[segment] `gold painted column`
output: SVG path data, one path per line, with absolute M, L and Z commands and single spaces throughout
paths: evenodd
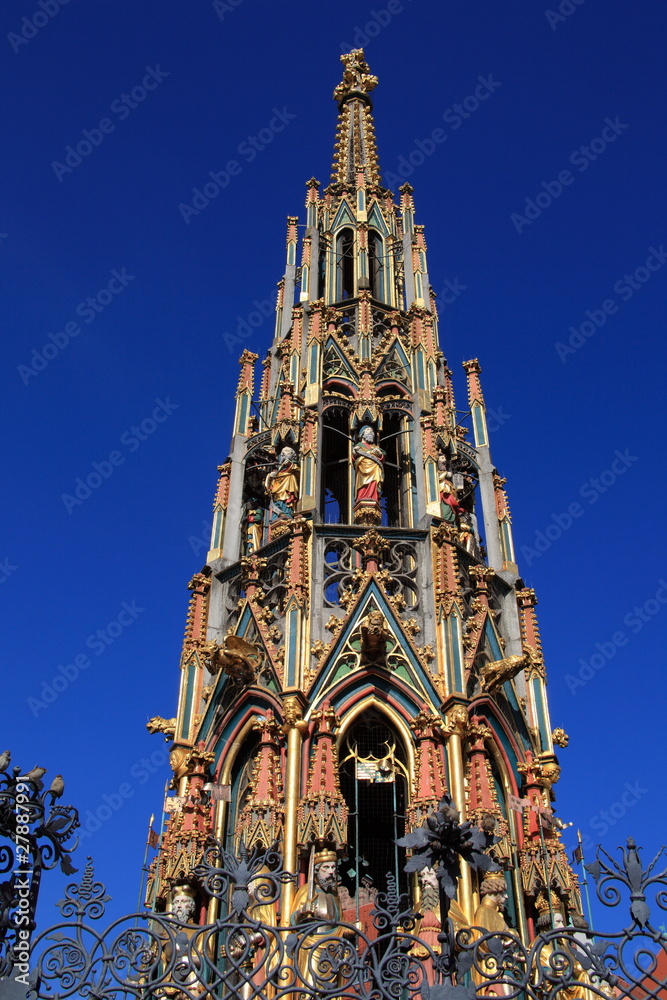
M 466 821 L 466 796 L 464 779 L 465 773 L 463 754 L 463 741 L 468 725 L 468 712 L 462 704 L 455 704 L 448 711 L 446 716 L 448 735 L 447 748 L 451 795 L 460 813 L 461 822 Z M 471 924 L 474 916 L 474 906 L 471 871 L 466 863 L 462 861 L 460 885 L 457 900 Z
M 284 700 L 283 711 L 284 724 L 282 728 L 287 737 L 287 753 L 285 783 L 285 808 L 283 846 L 283 866 L 285 871 L 297 873 L 297 840 L 298 834 L 297 823 L 298 809 L 301 796 L 301 773 L 302 741 L 304 734 L 308 732 L 308 725 L 302 717 L 304 703 L 300 695 L 291 695 Z M 283 887 L 281 913 L 281 925 L 289 926 L 291 906 L 295 890 L 293 883 L 289 882 Z

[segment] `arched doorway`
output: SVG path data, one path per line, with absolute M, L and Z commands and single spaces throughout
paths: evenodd
M 386 716 L 378 710 L 372 708 L 363 713 L 344 735 L 339 752 L 341 790 L 349 809 L 348 830 L 348 857 L 340 866 L 342 902 L 347 919 L 367 921 L 376 891 L 387 890 L 387 874 L 393 875 L 400 891 L 407 891 L 407 877 L 403 871 L 405 851 L 396 845 L 396 840 L 404 835 L 409 775 L 405 750 L 402 740 Z

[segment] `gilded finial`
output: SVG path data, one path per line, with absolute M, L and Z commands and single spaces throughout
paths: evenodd
M 334 89 L 333 98 L 339 102 L 352 93 L 368 94 L 377 86 L 378 78 L 369 73 L 369 67 L 364 58 L 363 49 L 356 49 L 339 57 L 344 65 L 343 81 Z

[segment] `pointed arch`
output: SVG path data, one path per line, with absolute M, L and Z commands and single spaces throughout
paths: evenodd
M 346 199 L 342 200 L 331 225 L 331 229 L 334 233 L 339 229 L 346 226 L 350 226 L 354 227 L 356 224 L 356 216 L 350 204 Z
M 401 890 L 407 889 L 407 878 L 404 872 L 404 850 L 398 848 L 396 841 L 405 833 L 408 808 L 412 792 L 411 777 L 414 773 L 414 764 L 411 759 L 412 739 L 404 731 L 402 722 L 396 714 L 371 696 L 346 713 L 338 741 L 338 754 L 341 791 L 349 811 L 348 826 L 349 866 L 345 866 L 342 880 L 354 902 L 355 909 L 354 918 L 358 920 L 372 901 L 373 891 L 387 889 L 387 875 L 392 874 Z
M 336 278 L 335 301 L 339 302 L 354 297 L 355 293 L 355 239 L 354 230 L 350 227 L 345 227 L 336 232 L 335 239 Z
M 369 229 L 368 236 L 368 257 L 369 277 L 371 296 L 379 302 L 388 302 L 388 290 L 385 241 L 376 229 Z

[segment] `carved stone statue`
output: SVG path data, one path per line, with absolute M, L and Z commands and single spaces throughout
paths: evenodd
M 166 738 L 174 738 L 177 718 L 168 719 L 158 716 L 151 718 L 145 726 L 150 734 L 154 734 L 160 732 L 164 734 Z
M 553 941 L 545 944 L 539 950 L 539 965 L 543 967 L 547 976 L 557 977 L 561 959 L 552 957 L 555 951 L 563 952 L 570 956 L 573 964 L 569 978 L 578 982 L 566 988 L 562 987 L 558 991 L 563 1000 L 592 1000 L 600 995 L 597 991 L 602 988 L 602 992 L 606 992 L 606 984 L 602 984 L 596 977 L 596 991 L 583 988 L 591 985 L 593 981 L 578 960 L 576 947 L 572 947 L 570 940 L 557 938 Z M 566 927 L 563 904 L 555 893 L 551 892 L 551 907 L 544 891 L 536 897 L 535 905 L 538 915 L 536 922 L 536 930 L 538 934 L 554 930 L 572 930 Z
M 375 433 L 372 427 L 365 424 L 360 430 L 358 442 L 354 445 L 353 452 L 355 471 L 355 503 L 365 502 L 379 504 L 381 493 L 381 487 L 384 480 L 384 464 L 386 456 L 384 450 L 375 444 Z
M 448 466 L 448 462 L 446 456 L 441 452 L 438 457 L 437 463 L 438 471 L 438 481 L 441 511 L 441 516 L 447 523 L 454 524 L 458 524 L 458 519 L 461 514 L 465 513 L 465 509 L 459 504 L 452 479 L 452 474 Z
M 437 954 L 441 946 L 437 936 L 441 933 L 440 896 L 437 876 L 433 868 L 428 867 L 423 869 L 418 873 L 421 896 L 419 903 L 419 910 L 422 915 L 420 924 L 416 932 L 418 940 L 409 953 L 422 960 L 428 958 L 429 954 L 428 949 L 418 942 L 422 941 L 427 945 Z M 451 921 L 452 929 L 455 936 L 460 930 L 470 927 L 468 921 L 463 911 L 455 899 L 449 901 L 448 917 Z
M 489 874 L 482 882 L 480 887 L 482 898 L 474 914 L 473 924 L 475 928 L 480 928 L 477 939 L 484 933 L 498 934 L 510 930 L 503 915 L 507 899 L 507 889 L 504 876 L 500 874 Z M 472 974 L 473 980 L 478 987 L 483 985 L 500 974 L 497 958 L 491 953 L 485 944 L 480 944 L 478 951 L 478 963 L 484 974 L 479 973 L 473 965 Z M 502 995 L 508 992 L 509 988 L 497 986 L 489 986 L 488 995 Z M 478 995 L 488 992 L 478 990 Z
M 176 923 L 187 925 L 183 927 L 175 926 L 173 932 L 175 940 L 170 937 L 163 937 L 162 957 L 166 969 L 170 970 L 166 975 L 172 983 L 182 985 L 187 992 L 178 989 L 173 984 L 162 988 L 164 995 L 175 1000 L 180 1000 L 190 996 L 196 997 L 201 996 L 207 991 L 200 979 L 202 967 L 201 952 L 204 948 L 200 926 L 193 922 L 196 906 L 193 890 L 190 885 L 181 885 L 174 888 L 169 915 Z M 212 958 L 212 940 L 208 940 L 206 950 Z
M 526 646 L 523 654 L 511 656 L 485 664 L 482 670 L 481 682 L 484 690 L 490 693 L 494 693 L 507 681 L 514 678 L 519 673 L 531 665 L 536 665 L 541 662 L 536 652 L 532 647 Z
M 211 673 L 215 674 L 221 669 L 229 675 L 244 683 L 253 683 L 256 677 L 256 673 L 262 663 L 263 655 L 262 648 L 236 635 L 226 635 L 221 645 L 214 642 L 207 644 L 208 649 L 207 664 Z
M 269 519 L 273 521 L 279 518 L 293 518 L 296 504 L 299 496 L 299 473 L 298 458 L 293 448 L 287 446 L 282 449 L 278 458 L 277 467 L 268 474 L 265 480 L 265 487 L 271 501 Z
M 243 542 L 244 554 L 248 555 L 260 548 L 262 543 L 263 529 L 264 509 L 259 500 L 255 497 L 251 497 L 244 506 L 243 519 Z
M 361 665 L 370 665 L 385 666 L 387 641 L 390 635 L 385 619 L 381 611 L 373 608 L 361 622 Z
M 295 926 L 310 921 L 318 922 L 314 931 L 301 941 L 297 953 L 297 965 L 303 981 L 312 987 L 316 987 L 318 975 L 326 976 L 320 969 L 320 964 L 333 938 L 348 937 L 349 931 L 337 925 L 341 919 L 341 906 L 338 894 L 337 856 L 334 850 L 325 849 L 312 853 L 307 884 L 299 888 L 294 898 L 290 916 L 290 925 Z

